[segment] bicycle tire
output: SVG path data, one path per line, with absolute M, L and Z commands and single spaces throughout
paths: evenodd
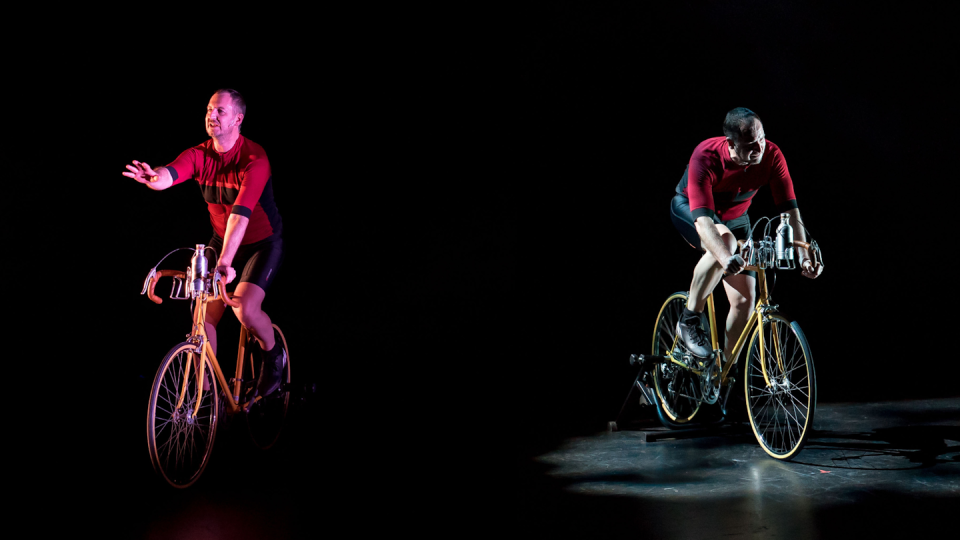
M 662 424 L 671 429 L 688 429 L 700 409 L 700 401 L 681 395 L 685 390 L 687 396 L 696 395 L 696 390 L 690 385 L 700 385 L 698 376 L 674 364 L 659 364 L 652 370 L 653 376 L 656 412 Z M 662 356 L 671 350 L 675 340 L 677 323 L 680 319 L 688 298 L 688 292 L 676 292 L 668 297 L 658 314 L 653 336 L 652 355 Z M 702 325 L 709 331 L 709 320 L 704 313 L 701 320 Z
M 286 364 L 283 372 L 281 389 L 255 403 L 246 414 L 248 431 L 254 445 L 259 448 L 265 450 L 269 449 L 275 445 L 283 429 L 289 408 L 290 400 L 291 367 L 289 349 L 285 337 L 278 326 L 274 323 L 275 336 L 279 338 L 286 353 Z M 251 336 L 246 348 L 247 352 L 243 361 L 243 379 L 254 383 L 247 386 L 249 390 L 248 396 L 252 396 L 256 384 L 259 366 L 259 354 L 253 351 L 259 351 L 259 347 Z
M 177 410 L 176 405 L 179 399 L 188 357 L 196 358 L 194 344 L 184 342 L 171 349 L 163 359 L 155 377 L 148 403 L 147 426 L 148 452 L 155 471 L 170 485 L 176 488 L 186 488 L 195 483 L 208 464 L 215 440 L 219 406 L 219 398 L 210 360 L 205 358 L 205 370 L 209 375 L 209 388 L 201 391 L 200 406 L 196 418 L 190 418 L 197 401 L 196 362 L 192 360 L 186 394 L 182 405 Z
M 773 458 L 780 460 L 790 460 L 800 452 L 812 430 L 817 398 L 814 364 L 809 344 L 798 324 L 781 314 L 773 313 L 765 319 L 762 326 L 763 334 L 764 355 L 766 359 L 766 378 L 761 364 L 760 349 L 760 326 L 754 330 L 747 353 L 744 386 L 748 417 L 753 432 L 764 451 Z

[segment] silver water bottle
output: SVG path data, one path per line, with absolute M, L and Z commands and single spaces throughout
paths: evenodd
M 777 268 L 782 269 L 795 269 L 795 251 L 793 247 L 794 235 L 792 227 L 789 223 L 790 217 L 788 213 L 781 213 L 781 222 L 776 231 L 776 248 Z
M 195 252 L 191 259 L 191 273 L 190 277 L 191 283 L 191 288 L 194 294 L 205 292 L 205 279 L 208 274 L 208 262 L 204 254 L 205 245 L 197 243 Z

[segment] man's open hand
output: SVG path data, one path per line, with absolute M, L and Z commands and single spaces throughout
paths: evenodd
M 127 165 L 128 172 L 122 172 L 123 175 L 133 179 L 140 183 L 151 183 L 157 181 L 158 177 L 158 173 L 153 170 L 146 162 L 141 162 L 134 160 L 131 165 Z

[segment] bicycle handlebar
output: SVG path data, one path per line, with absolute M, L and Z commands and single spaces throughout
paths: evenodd
M 149 275 L 146 289 L 146 293 L 149 299 L 157 304 L 162 304 L 162 299 L 154 294 L 154 290 L 157 283 L 161 277 L 172 277 L 182 279 L 186 278 L 185 272 L 176 270 L 162 270 L 158 272 L 153 272 Z
M 801 248 L 807 250 L 811 255 L 810 259 L 815 265 L 823 263 L 821 252 L 815 240 L 808 242 L 790 239 L 785 241 L 778 240 L 775 242 L 769 236 L 759 241 L 753 241 L 737 240 L 738 246 L 737 254 L 741 256 L 746 263 L 744 270 L 756 271 L 761 268 L 795 269 L 793 249 Z
M 815 249 L 811 243 L 800 241 L 795 239 L 792 243 L 793 247 L 800 247 L 806 249 L 810 251 L 814 251 Z M 742 248 L 746 242 L 745 240 L 739 239 L 737 240 L 738 248 Z
M 228 306 L 236 308 L 240 308 L 240 303 L 236 301 L 229 297 L 226 290 L 226 281 L 225 276 L 220 275 L 218 282 L 217 280 L 216 286 L 219 290 L 220 297 L 224 303 Z
M 157 304 L 162 304 L 162 299 L 154 293 L 155 286 L 161 277 L 171 277 L 186 280 L 186 272 L 178 270 L 162 270 L 158 272 L 154 271 L 148 276 L 147 285 L 144 290 L 149 299 Z M 241 304 L 229 297 L 226 291 L 226 283 L 225 276 L 221 275 L 215 285 L 218 289 L 220 298 L 227 306 L 239 308 Z

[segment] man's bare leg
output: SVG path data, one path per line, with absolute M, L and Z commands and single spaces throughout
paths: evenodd
M 719 283 L 723 275 L 723 268 L 709 251 L 705 251 L 695 268 L 690 288 L 690 294 L 687 304 L 687 309 L 700 313 L 704 311 L 706 300 Z M 731 251 L 735 253 L 737 244 L 734 234 L 724 225 L 716 225 L 721 237 Z
M 755 308 L 757 279 L 751 275 L 738 274 L 733 276 L 728 276 L 723 281 L 730 307 L 726 320 L 724 353 L 725 359 L 729 360 L 736 344 L 750 316 Z
M 215 355 L 217 351 L 217 335 L 216 328 L 225 310 L 225 307 L 222 301 L 217 300 L 215 301 L 209 301 L 207 304 L 205 321 L 204 325 L 207 336 Z
M 270 318 L 262 311 L 261 306 L 264 296 L 263 289 L 252 283 L 243 282 L 238 284 L 233 299 L 241 303 L 240 308 L 234 308 L 235 313 L 243 326 L 251 333 L 258 342 L 263 353 L 262 366 L 257 383 L 257 392 L 262 396 L 270 395 L 281 386 L 283 367 L 286 361 L 285 352 L 276 342 Z
M 241 324 L 256 338 L 262 350 L 269 351 L 276 345 L 271 320 L 267 314 L 260 309 L 266 292 L 257 285 L 249 282 L 242 282 L 237 285 L 233 298 L 241 304 L 241 308 L 233 308 L 236 315 Z
M 720 281 L 723 275 L 723 269 L 716 260 L 709 252 L 705 252 L 696 266 L 694 272 L 690 288 L 690 295 L 686 306 L 689 310 L 701 313 L 704 311 L 707 298 L 716 287 Z

